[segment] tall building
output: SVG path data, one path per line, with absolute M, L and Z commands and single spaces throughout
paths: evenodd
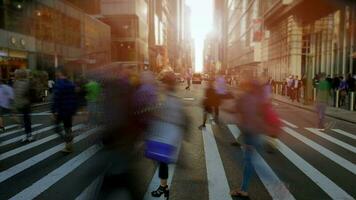
M 262 62 L 262 67 L 271 77 L 280 82 L 284 81 L 287 76 L 294 75 L 300 78 L 305 77 L 307 85 L 307 98 L 311 100 L 313 95 L 312 84 L 312 79 L 315 75 L 323 72 L 332 77 L 339 76 L 345 76 L 356 73 L 356 60 L 354 56 L 356 49 L 356 2 L 344 0 L 337 1 L 325 0 L 304 1 L 288 0 L 279 1 L 273 0 L 262 1 L 262 12 L 264 16 L 264 34 Z
M 261 64 L 261 45 L 262 23 L 261 0 L 255 0 L 251 1 L 247 0 L 228 0 L 226 5 L 227 7 L 226 25 L 227 35 L 227 44 L 225 49 L 227 50 L 227 64 L 229 68 L 229 71 L 233 71 L 233 73 L 239 73 L 243 72 L 255 75 L 259 72 Z
M 99 16 L 101 21 L 107 24 L 111 27 L 111 59 L 113 62 L 132 61 L 142 64 L 148 64 L 148 5 L 147 0 L 101 0 L 101 7 Z
M 0 0 L 0 68 L 1 78 L 8 79 L 16 69 L 23 68 L 42 70 L 49 72 L 50 76 L 53 78 L 56 65 L 67 65 L 74 71 L 81 72 L 100 63 L 106 63 L 110 58 L 110 49 L 106 49 L 105 47 L 110 39 L 110 28 L 103 23 L 86 15 L 83 11 L 77 8 L 68 2 L 59 0 L 36 0 L 32 1 L 14 0 Z M 98 57 L 94 57 L 89 50 L 94 47 L 103 47 L 102 52 Z

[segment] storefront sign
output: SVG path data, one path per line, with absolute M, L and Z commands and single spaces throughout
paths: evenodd
M 28 53 L 26 52 L 20 51 L 10 50 L 9 53 L 9 57 L 18 58 L 22 58 L 27 59 Z

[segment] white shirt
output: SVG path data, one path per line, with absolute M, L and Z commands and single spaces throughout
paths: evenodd
M 15 99 L 14 98 L 14 94 L 13 90 L 10 86 L 3 84 L 1 84 L 0 87 L 0 107 L 9 109 L 10 108 L 10 104 L 11 100 Z

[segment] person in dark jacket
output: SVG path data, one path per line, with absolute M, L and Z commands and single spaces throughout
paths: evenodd
M 205 128 L 205 124 L 207 119 L 207 115 L 210 114 L 212 114 L 214 108 L 218 106 L 219 102 L 218 97 L 216 93 L 216 91 L 214 87 L 214 81 L 210 80 L 209 81 L 208 86 L 205 91 L 205 97 L 202 103 L 203 103 L 203 107 L 204 111 L 203 116 L 203 121 L 202 125 L 199 126 L 199 129 L 201 129 Z
M 67 75 L 64 70 L 60 70 L 56 73 L 57 79 L 53 89 L 53 97 L 52 112 L 55 117 L 57 127 L 56 130 L 59 135 L 61 130 L 59 127 L 62 122 L 65 132 L 64 139 L 66 144 L 64 149 L 62 151 L 66 153 L 69 153 L 73 151 L 73 144 L 72 139 L 73 141 L 72 128 L 72 121 L 73 117 L 76 112 L 78 106 L 78 102 L 75 90 L 75 85 L 71 81 L 67 79 Z

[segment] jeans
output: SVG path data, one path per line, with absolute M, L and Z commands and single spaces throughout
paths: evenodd
M 259 142 L 260 143 L 258 134 L 253 133 L 245 130 L 243 136 L 245 145 L 244 152 L 244 163 L 243 178 L 241 186 L 241 191 L 247 192 L 250 180 L 252 175 L 254 171 L 253 157 L 256 150 L 259 146 Z

